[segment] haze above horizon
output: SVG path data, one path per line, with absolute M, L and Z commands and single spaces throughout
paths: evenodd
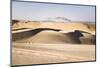
M 31 2 L 33 3 L 26 2 L 22 2 L 12 1 L 12 19 L 27 20 L 48 20 L 46 19 L 51 18 L 62 17 L 67 18 L 73 21 L 82 21 L 95 22 L 95 7 L 93 6 L 86 6 L 72 5 L 55 4 L 41 3 Z

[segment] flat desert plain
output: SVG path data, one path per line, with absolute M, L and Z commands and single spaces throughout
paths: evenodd
M 50 22 L 28 22 L 26 23 L 22 22 L 18 22 L 20 23 L 13 24 L 12 27 L 12 65 L 19 65 L 36 64 L 40 64 L 55 63 L 72 62 L 89 61 L 95 61 L 95 49 L 96 45 L 95 42 L 95 24 L 85 23 L 64 23 L 60 22 L 56 23 Z M 75 31 L 76 30 L 78 31 Z

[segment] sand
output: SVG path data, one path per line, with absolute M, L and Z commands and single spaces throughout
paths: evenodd
M 93 35 L 95 35 L 95 29 L 92 28 L 92 30 L 82 23 L 42 23 L 38 22 L 40 23 L 36 23 L 36 26 L 35 23 L 31 23 L 25 24 L 27 23 L 21 23 L 17 24 L 18 26 L 14 25 L 17 26 L 12 28 L 14 29 L 27 28 L 31 28 L 29 29 L 20 30 L 12 31 L 12 32 L 13 38 L 12 36 L 13 41 L 12 46 L 12 65 L 21 65 L 34 64 L 38 64 L 55 63 L 69 62 L 86 61 L 95 61 L 95 45 L 96 44 L 92 43 L 93 38 L 94 39 Z M 74 30 L 81 30 L 90 33 L 90 34 L 85 33 L 84 36 L 78 39 L 77 39 L 69 34 L 67 33 L 72 32 L 74 32 Z M 61 31 L 45 30 L 37 33 L 33 30 L 37 28 L 46 28 L 59 29 L 63 31 Z M 81 43 L 77 42 L 79 41 L 83 41 Z
M 84 45 L 74 44 L 40 44 L 24 43 L 14 43 L 14 45 L 12 51 L 12 64 L 15 65 L 19 65 L 34 64 L 38 64 L 53 63 L 68 62 L 84 61 L 94 61 L 95 59 L 95 45 L 86 45 L 82 44 Z
M 75 22 L 76 23 L 72 22 L 67 23 L 57 22 L 58 23 L 54 22 L 46 22 L 48 23 L 44 22 L 31 22 L 23 23 L 25 22 L 20 22 L 12 26 L 12 29 L 23 28 L 30 28 L 34 29 L 39 28 L 47 28 L 60 29 L 64 31 L 71 31 L 76 30 L 80 30 L 92 33 L 93 34 L 95 34 L 95 24 L 82 23 L 80 22 L 81 23 L 77 22 L 79 23 Z
M 47 43 L 52 44 L 61 44 L 65 43 L 63 44 L 70 43 L 77 43 L 77 40 L 73 39 L 73 37 L 71 37 L 62 33 L 53 31 L 44 31 L 40 32 L 33 36 L 26 38 L 20 39 L 22 40 L 17 40 L 16 42 L 23 43 L 27 42 L 25 43 L 40 43 L 49 44 Z M 28 35 L 28 34 L 27 33 L 27 35 Z M 19 35 L 19 37 L 20 37 L 20 36 Z
M 82 36 L 78 36 L 80 37 L 73 35 L 75 34 L 69 33 L 63 33 L 58 31 L 48 30 L 41 31 L 37 33 L 37 31 L 35 32 L 34 30 L 30 30 L 28 31 L 17 33 L 13 33 L 13 41 L 15 41 L 21 43 L 39 43 L 43 44 L 41 43 L 45 44 L 49 44 L 47 43 L 52 44 L 64 44 L 69 43 L 78 44 L 82 44 L 80 43 L 85 44 L 95 44 L 95 38 L 90 34 L 85 34 L 85 37 L 84 35 Z

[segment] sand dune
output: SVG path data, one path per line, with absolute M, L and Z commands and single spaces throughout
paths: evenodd
M 41 22 L 28 22 L 30 23 L 26 22 L 28 23 L 20 22 L 16 24 L 14 24 L 12 28 L 14 29 L 19 28 L 30 28 L 34 29 L 39 28 L 46 28 L 59 29 L 66 31 L 69 30 L 71 31 L 76 30 L 80 30 L 88 32 L 95 34 L 95 24 L 81 23 L 82 22 L 78 23 L 80 22 L 76 23 L 78 22 L 73 23 L 75 22 L 70 23 L 69 21 L 69 23 L 65 23 L 59 22 L 58 23 L 54 22 L 46 22 L 48 23 L 44 22 L 45 23 Z
M 12 47 L 12 65 L 19 65 L 36 64 L 54 63 L 68 62 L 85 61 L 95 61 L 95 29 L 94 27 L 96 26 L 92 26 L 90 23 L 90 26 L 86 24 L 82 23 L 53 23 L 49 22 L 47 23 L 39 22 L 35 22 L 25 23 L 19 22 L 21 23 L 13 24 L 12 30 L 12 38 L 13 42 Z
M 68 36 L 58 32 L 52 31 L 43 31 L 39 33 L 34 36 L 26 38 L 26 39 L 17 40 L 16 42 L 18 42 L 25 43 L 23 42 L 30 43 L 48 43 L 51 44 L 49 43 L 54 44 L 58 43 L 56 44 L 69 43 L 77 43 L 77 40 L 73 39 L 73 37 Z
M 81 43 L 86 44 L 84 43 L 89 44 L 95 44 L 95 37 L 94 39 L 95 35 L 93 38 L 93 35 L 89 34 L 87 35 L 86 33 L 85 36 L 80 32 L 75 32 L 77 31 L 73 32 L 64 33 L 57 31 L 53 31 L 52 29 L 48 30 L 40 31 L 39 29 L 39 32 L 37 28 L 36 30 L 32 30 L 24 32 L 17 33 L 13 33 L 13 41 L 19 42 L 22 43 L 26 43 L 24 42 L 29 43 L 45 43 L 49 44 L 47 43 L 55 44 L 70 43 L 76 44 L 74 43 L 83 44 Z

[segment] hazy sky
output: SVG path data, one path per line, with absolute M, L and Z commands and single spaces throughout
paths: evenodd
M 39 3 L 22 2 L 17 2 L 13 1 L 12 4 L 12 17 L 13 19 L 17 19 L 32 20 L 44 20 L 48 18 L 63 17 L 65 17 L 73 21 L 87 21 L 94 22 L 95 20 L 95 7 L 93 6 L 83 6 L 69 5 L 54 4 Z

